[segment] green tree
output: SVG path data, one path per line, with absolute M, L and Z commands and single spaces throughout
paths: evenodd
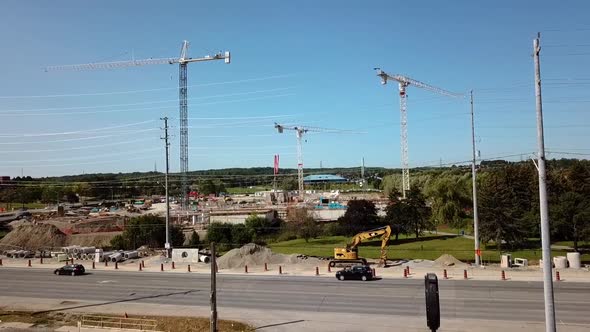
M 281 182 L 280 187 L 284 190 L 288 191 L 297 190 L 298 188 L 298 183 L 296 178 L 291 177 L 287 177 Z
M 154 248 L 163 248 L 166 241 L 165 222 L 163 218 L 153 215 L 145 215 L 132 218 L 126 224 L 125 229 L 120 238 L 118 237 L 113 238 L 111 242 L 112 247 L 118 249 L 134 249 L 144 245 Z M 177 247 L 182 246 L 185 240 L 184 235 L 179 227 L 173 226 L 169 228 L 170 234 L 170 241 L 173 247 Z
M 243 224 L 235 224 L 231 229 L 231 243 L 234 245 L 242 246 L 243 245 L 251 242 L 253 237 L 253 232 L 247 227 Z
M 553 236 L 554 239 L 569 240 L 573 241 L 574 250 L 578 251 L 579 241 L 586 241 L 590 239 L 590 167 L 585 165 L 579 161 L 574 161 L 564 170 L 560 169 L 550 173 L 549 196 Z
M 188 246 L 192 248 L 198 248 L 200 243 L 200 239 L 198 234 L 194 229 L 189 240 Z
M 265 237 L 270 235 L 279 233 L 281 229 L 283 222 L 280 218 L 273 218 L 272 220 L 268 220 L 267 218 L 259 216 L 256 214 L 251 214 L 245 221 L 245 226 L 251 230 L 254 235 L 254 239 L 258 240 Z
M 408 228 L 411 223 L 408 215 L 405 211 L 407 207 L 402 200 L 402 195 L 397 189 L 393 189 L 389 196 L 389 202 L 386 208 L 386 215 L 383 220 L 387 224 L 391 227 L 393 235 L 394 233 L 396 242 L 399 238 L 399 234 L 403 234 L 407 233 Z
M 41 197 L 41 201 L 44 203 L 53 203 L 58 201 L 59 198 L 61 200 L 59 189 L 55 186 L 48 185 L 43 187 L 43 189 Z
M 307 217 L 309 218 L 305 218 L 303 222 L 298 226 L 298 236 L 302 238 L 307 242 L 309 242 L 309 239 L 315 238 L 319 236 L 321 232 L 321 230 L 318 224 L 312 217 Z
M 338 219 L 338 221 L 342 228 L 343 233 L 348 236 L 351 236 L 359 232 L 368 230 L 376 226 L 378 221 L 377 210 L 373 202 L 366 200 L 350 200 L 347 209 L 344 215 Z
M 309 211 L 305 208 L 289 208 L 287 212 L 288 228 L 287 226 L 286 232 L 290 232 L 295 233 L 298 237 L 303 238 L 307 242 L 312 238 L 314 238 L 320 235 L 321 231 L 319 226 L 313 217 L 309 215 Z
M 210 224 L 207 230 L 207 239 L 208 243 L 213 242 L 220 244 L 228 244 L 228 245 L 232 243 L 232 236 L 231 232 L 233 225 L 229 223 L 221 223 L 215 222 Z
M 406 199 L 401 201 L 402 207 L 401 212 L 404 217 L 401 219 L 405 222 L 404 228 L 407 234 L 414 234 L 418 238 L 425 230 L 434 229 L 433 225 L 430 220 L 431 210 L 427 205 L 424 197 L 419 188 L 414 187 L 406 193 Z
M 214 181 L 210 179 L 207 179 L 199 184 L 198 186 L 198 190 L 200 194 L 208 195 L 213 194 L 217 196 L 222 192 L 227 192 L 226 188 L 223 182 L 216 180 Z
M 480 204 L 479 208 L 480 218 L 479 228 L 481 236 L 482 242 L 494 241 L 500 250 L 504 241 L 512 248 L 516 247 L 527 239 L 527 222 L 526 217 L 530 211 L 530 200 L 527 207 L 526 199 L 533 199 L 526 192 L 525 188 L 514 188 L 521 185 L 519 179 L 515 176 L 517 172 L 514 168 L 510 169 L 508 167 L 490 171 L 482 180 L 479 192 L 479 200 Z
M 431 202 L 432 214 L 433 221 L 437 224 L 447 224 L 456 228 L 463 228 L 466 226 L 465 219 L 467 215 L 465 211 L 471 207 L 472 201 L 469 192 L 468 182 L 465 177 L 453 176 L 442 173 L 424 192 Z
M 557 218 L 555 223 L 557 228 L 565 239 L 572 240 L 573 244 L 574 250 L 578 251 L 578 245 L 579 241 L 588 240 L 590 233 L 590 199 L 586 196 L 573 192 L 567 192 L 559 197 L 558 204 L 553 206 L 554 210 L 555 210 L 553 214 Z

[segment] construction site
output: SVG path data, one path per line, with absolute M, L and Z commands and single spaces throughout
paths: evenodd
M 590 331 L 590 316 L 583 311 L 590 305 L 590 184 L 588 93 L 588 4 L 463 3 L 317 2 L 190 2 L 174 4 L 132 1 L 113 4 L 71 1 L 62 4 L 7 1 L 0 12 L 5 52 L 0 53 L 0 282 L 0 331 L 165 331 L 169 332 L 300 331 L 547 331 Z

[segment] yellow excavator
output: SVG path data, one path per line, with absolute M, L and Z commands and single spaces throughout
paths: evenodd
M 334 248 L 334 259 L 329 262 L 329 267 L 334 267 L 338 264 L 360 264 L 367 265 L 366 259 L 358 257 L 358 246 L 362 241 L 381 236 L 382 241 L 381 248 L 379 266 L 385 266 L 387 259 L 388 244 L 392 231 L 390 225 L 358 233 L 354 236 L 349 244 L 344 248 Z

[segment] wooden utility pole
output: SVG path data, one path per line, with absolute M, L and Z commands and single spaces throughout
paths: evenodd
M 211 241 L 210 247 L 211 245 L 211 258 L 210 262 L 211 270 L 211 284 L 210 301 L 211 307 L 210 328 L 210 332 L 217 332 L 217 310 L 216 287 L 216 256 L 215 243 Z

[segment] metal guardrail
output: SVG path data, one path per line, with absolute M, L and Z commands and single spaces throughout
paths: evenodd
M 86 315 L 81 316 L 81 327 L 86 327 L 110 329 L 121 329 L 139 331 L 156 331 L 157 321 L 152 319 L 129 318 L 108 316 Z

